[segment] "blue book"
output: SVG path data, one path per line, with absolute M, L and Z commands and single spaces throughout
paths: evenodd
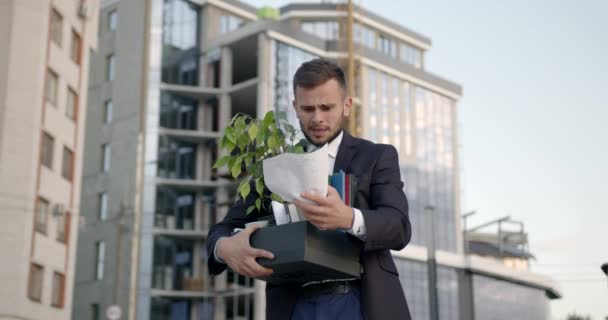
M 345 196 L 347 191 L 346 186 L 346 175 L 343 171 L 339 171 L 341 172 L 335 173 L 329 177 L 329 183 L 332 187 L 336 189 L 341 199 L 345 202 L 346 202 L 346 200 Z

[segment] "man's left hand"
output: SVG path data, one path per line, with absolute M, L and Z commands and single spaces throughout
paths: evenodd
M 318 228 L 322 230 L 334 230 L 339 229 L 348 230 L 352 228 L 354 218 L 353 209 L 345 204 L 334 187 L 328 186 L 328 193 L 327 197 L 316 194 L 306 192 L 301 194 L 302 198 L 312 201 L 317 204 L 311 204 L 296 198 L 293 203 L 299 208 L 307 219 Z

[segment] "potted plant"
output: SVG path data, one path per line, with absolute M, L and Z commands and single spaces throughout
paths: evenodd
M 261 210 L 265 200 L 271 199 L 283 203 L 282 199 L 276 193 L 265 194 L 262 160 L 287 152 L 292 153 L 304 153 L 308 143 L 306 139 L 300 139 L 296 142 L 298 131 L 288 123 L 285 112 L 275 113 L 271 111 L 266 113 L 263 119 L 257 119 L 245 114 L 237 114 L 231 120 L 220 141 L 220 149 L 226 154 L 218 159 L 213 167 L 217 169 L 227 167 L 229 174 L 238 183 L 237 196 L 240 196 L 243 200 L 253 192 L 256 198 L 255 203 L 247 208 L 246 214 L 250 214 L 254 210 Z

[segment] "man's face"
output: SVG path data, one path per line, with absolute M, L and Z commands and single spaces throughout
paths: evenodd
M 321 146 L 331 141 L 338 136 L 341 130 L 344 119 L 349 115 L 352 102 L 351 98 L 346 99 L 344 90 L 340 86 L 337 80 L 331 79 L 316 87 L 309 89 L 297 87 L 293 104 L 299 120 L 301 129 L 308 140 L 317 146 Z

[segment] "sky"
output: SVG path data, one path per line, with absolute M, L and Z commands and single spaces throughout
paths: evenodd
M 509 1 L 487 0 L 392 0 L 354 0 L 360 5 L 431 38 L 434 43 L 425 57 L 425 70 L 461 84 L 465 92 L 459 104 L 462 212 L 477 210 L 469 223 L 473 225 L 507 215 L 524 222 L 530 237 L 530 248 L 536 258 L 531 270 L 552 276 L 561 286 L 564 297 L 551 303 L 552 319 L 564 319 L 568 313 L 575 312 L 603 320 L 608 316 L 608 280 L 600 270 L 600 264 L 608 261 L 608 104 L 608 1 L 600 0 L 513 0 Z M 289 2 L 280 0 L 246 0 L 249 4 L 279 7 Z

